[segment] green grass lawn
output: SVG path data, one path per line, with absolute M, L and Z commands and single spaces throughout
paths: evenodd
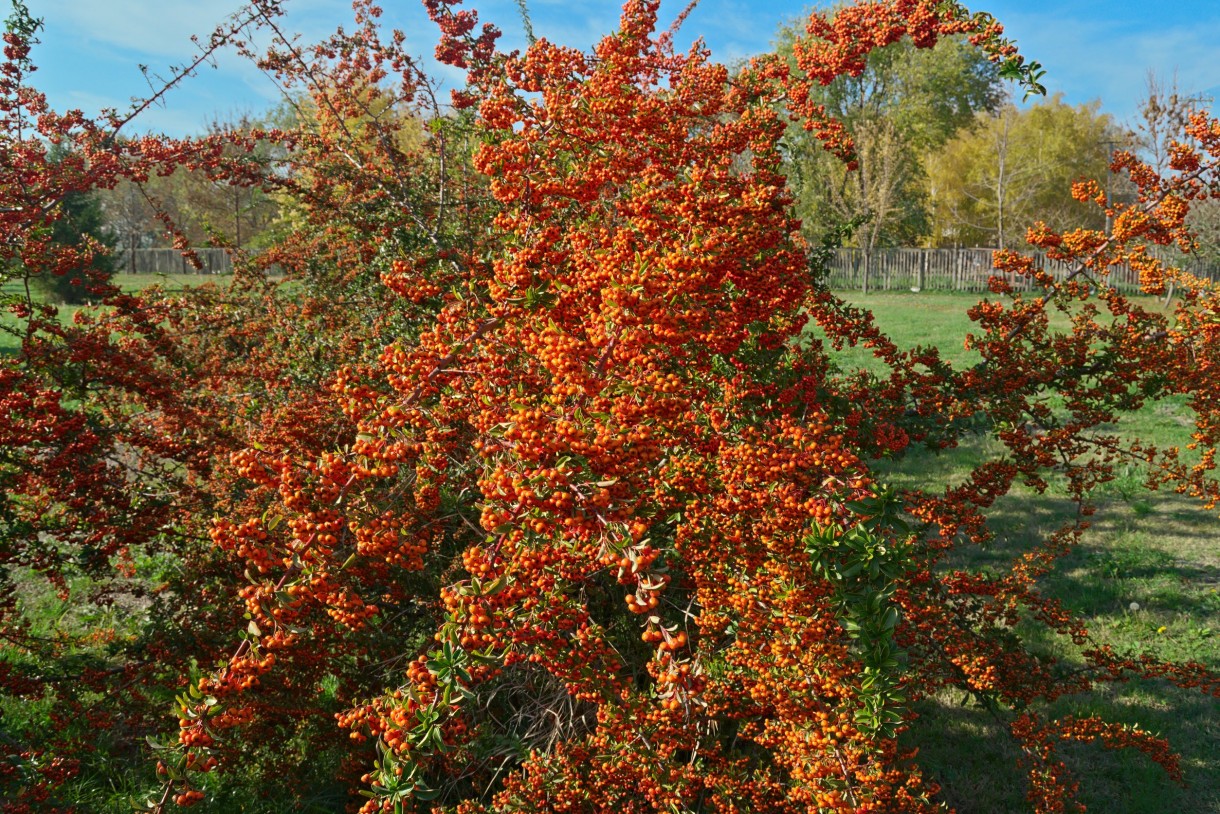
M 126 292 L 142 290 L 157 284 L 168 291 L 182 290 L 211 283 L 223 285 L 229 282 L 232 275 L 187 274 L 116 274 L 112 279 L 113 283 Z
M 1220 671 L 1220 518 L 1183 496 L 1143 490 L 1141 472 L 1133 467 L 1102 489 L 1096 521 L 1079 548 L 1063 559 L 1044 583 L 1044 590 L 1086 619 L 1093 641 L 1127 654 L 1147 653 L 1167 659 L 1198 662 Z M 1097 714 L 1114 721 L 1135 724 L 1166 737 L 1182 757 L 1187 786 L 1178 787 L 1156 766 L 1132 750 L 1110 752 L 1087 745 L 1064 750 L 1070 767 L 1081 777 L 1081 799 L 1091 811 L 1113 814 L 1220 814 L 1220 701 L 1155 680 L 1118 685 L 1086 698 L 1064 697 L 1044 714 Z M 943 787 L 943 796 L 958 812 L 984 814 L 1026 811 L 1024 779 L 1015 767 L 1018 752 L 997 720 L 958 695 L 948 693 L 919 705 L 920 721 L 908 738 L 926 769 Z M 872 310 L 880 328 L 902 348 L 933 344 L 957 367 L 979 361 L 961 345 L 972 324 L 964 314 L 978 297 L 954 294 L 850 294 L 844 295 L 851 303 Z M 1075 506 L 1053 487 L 1044 495 L 1020 486 L 996 505 L 991 523 L 997 539 L 987 547 L 964 551 L 953 565 L 977 570 L 1008 563 L 1044 535 L 1073 519 Z M 960 481 L 973 465 L 1000 451 L 997 442 L 977 437 L 956 450 L 937 454 L 918 449 L 883 474 L 901 488 Z M 1163 444 L 1186 444 L 1191 430 L 1190 413 L 1182 401 L 1169 397 L 1121 420 L 1114 429 L 1124 437 L 1141 436 Z M 885 369 L 865 349 L 847 349 L 836 357 L 843 368 Z M 1072 643 L 1045 636 L 1035 646 L 1083 665 Z M 1150 299 L 1143 306 L 1161 307 Z
M 941 292 L 901 293 L 883 292 L 864 295 L 857 291 L 838 292 L 841 297 L 854 306 L 872 311 L 877 323 L 899 347 L 906 349 L 922 346 L 936 346 L 943 357 L 956 367 L 969 366 L 982 360 L 977 353 L 964 349 L 964 339 L 969 332 L 979 333 L 978 328 L 967 316 L 967 310 L 985 297 L 977 294 Z M 880 372 L 886 369 L 868 349 L 855 348 L 842 351 L 836 358 L 844 367 L 857 367 L 873 372 Z M 1162 301 L 1152 297 L 1133 297 L 1132 301 L 1154 313 L 1171 313 L 1173 306 L 1166 310 Z M 1051 325 L 1065 329 L 1068 325 L 1066 317 L 1052 310 Z M 814 327 L 810 335 L 819 336 L 821 332 Z M 985 295 L 989 299 L 996 300 L 996 295 Z
M 210 283 L 224 285 L 230 280 L 231 276 L 194 274 L 117 274 L 111 279 L 123 292 L 139 291 L 158 284 L 168 291 L 177 291 Z M 21 344 L 20 338 L 14 331 L 20 323 L 8 310 L 0 310 L 0 356 L 16 354 Z M 58 306 L 60 320 L 65 324 L 71 322 L 75 314 L 83 306 L 69 305 Z M 0 295 L 23 294 L 23 289 L 15 283 L 6 283 L 0 290 Z
M 1220 671 L 1220 548 L 1220 521 L 1187 498 L 1172 494 L 1142 492 L 1133 473 L 1103 488 L 1094 526 L 1086 532 L 1081 546 L 1061 560 L 1042 588 L 1086 620 L 1093 643 L 1110 645 L 1124 655 L 1146 653 L 1166 659 L 1198 662 Z M 1109 720 L 1134 724 L 1164 736 L 1182 756 L 1187 787 L 1175 786 L 1156 766 L 1133 751 L 1109 752 L 1088 745 L 1066 749 L 1069 765 L 1082 778 L 1081 798 L 1090 811 L 1129 814 L 1220 812 L 1220 702 L 1197 693 L 1180 690 L 1157 680 L 1118 685 L 1086 698 L 1066 697 L 1042 712 L 1045 716 L 1098 714 Z M 1024 779 L 1014 767 L 1018 754 L 1000 723 L 960 694 L 946 693 L 919 706 L 921 720 L 911 734 L 910 745 L 919 747 L 922 764 L 944 786 L 944 797 L 960 812 L 1024 812 Z M 994 508 L 991 526 L 998 536 L 989 546 L 962 551 L 952 565 L 977 571 L 1005 565 L 1047 533 L 1072 520 L 1075 505 L 1053 490 L 1041 495 L 1020 485 Z M 978 438 L 961 449 L 939 455 L 920 451 L 893 466 L 886 476 L 898 487 L 915 487 L 961 477 L 995 442 Z M 1072 643 L 1039 633 L 1032 627 L 1026 631 L 1039 649 L 1065 658 L 1069 664 L 1084 665 Z

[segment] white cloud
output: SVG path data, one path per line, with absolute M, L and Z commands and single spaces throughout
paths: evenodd
M 191 36 L 196 34 L 204 37 L 239 8 L 241 3 L 234 0 L 164 0 L 160 3 L 153 3 L 148 0 L 32 0 L 31 13 L 94 43 L 117 47 L 152 56 L 156 55 L 178 59 L 192 52 Z
M 1048 72 L 1044 81 L 1050 92 L 1063 92 L 1069 102 L 1079 104 L 1100 98 L 1103 108 L 1121 122 L 1129 121 L 1135 114 L 1139 101 L 1145 96 L 1147 72 L 1151 69 L 1164 79 L 1171 78 L 1176 69 L 1180 89 L 1191 93 L 1203 91 L 1220 83 L 1215 43 L 1220 42 L 1220 20 L 1201 18 L 1192 26 L 1170 25 L 1155 27 L 1115 17 L 1085 17 L 1060 13 L 1053 17 L 1011 14 L 1004 18 L 1008 34 L 1015 36 L 1022 51 L 1028 58 L 1041 62 Z

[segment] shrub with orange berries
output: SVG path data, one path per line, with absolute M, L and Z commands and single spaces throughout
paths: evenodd
M 658 0 L 626 0 L 618 30 L 586 53 L 537 39 L 524 53 L 499 53 L 494 30 L 453 0 L 424 0 L 443 37 L 437 53 L 469 75 L 448 116 L 398 35 L 383 40 L 372 3 L 356 2 L 357 28 L 303 51 L 282 40 L 259 63 L 288 85 L 308 87 L 301 128 L 259 134 L 284 149 L 283 171 L 260 173 L 223 157 L 238 135 L 184 143 L 120 141 L 101 125 L 45 115 L 39 126 L 90 151 L 90 162 L 55 171 L 14 122 L 39 107 L 19 92 L 28 38 L 9 34 L 3 120 L 28 169 L 0 161 L 4 196 L 56 195 L 197 164 L 234 183 L 267 185 L 292 200 L 297 212 L 278 244 L 240 264 L 235 287 L 160 298 L 106 291 L 108 308 L 70 330 L 25 302 L 23 352 L 0 367 L 5 425 L 4 574 L 30 567 L 61 588 L 85 550 L 99 575 L 160 551 L 178 559 L 135 642 L 89 672 L 81 692 L 28 666 L 0 665 L 0 688 L 21 698 L 62 697 L 69 713 L 103 713 L 142 735 L 157 729 L 160 707 L 173 704 L 177 736 L 156 738 L 154 811 L 208 802 L 240 767 L 265 779 L 322 766 L 361 812 L 938 811 L 937 788 L 900 738 L 919 724 L 915 703 L 952 687 L 994 709 L 1026 756 L 1035 811 L 1058 811 L 1075 786 L 1054 750 L 1066 740 L 1137 749 L 1178 777 L 1178 763 L 1160 738 L 1095 718 L 1045 719 L 1048 701 L 1129 677 L 1157 677 L 1216 696 L 1220 682 L 1202 666 L 1125 657 L 1091 644 L 1084 623 L 1038 591 L 1039 580 L 1078 542 L 1094 509 L 1089 496 L 1127 460 L 1146 463 L 1150 479 L 1216 504 L 1218 290 L 1154 259 L 1147 246 L 1190 243 L 1185 211 L 1220 188 L 1220 124 L 1196 117 L 1166 179 L 1121 153 L 1114 164 L 1139 186 L 1139 200 L 1119 206 L 1085 184 L 1078 193 L 1114 210 L 1114 233 L 1033 231 L 1029 239 L 1072 270 L 1057 276 L 1014 253 L 997 253 L 992 298 L 971 310 L 980 365 L 957 371 L 931 351 L 905 352 L 820 284 L 817 253 L 801 240 L 782 172 L 781 135 L 794 118 L 850 163 L 849 134 L 810 100 L 810 84 L 857 72 L 870 51 L 908 36 L 921 48 L 963 33 L 1029 84 L 1037 79 L 991 19 L 950 2 L 879 0 L 811 16 L 792 65 L 767 55 L 731 72 L 698 46 L 682 54 L 657 27 Z M 988 512 L 1018 481 L 1041 487 L 1062 476 L 1079 517 L 992 574 L 957 568 L 954 552 L 989 539 Z M 962 481 L 897 492 L 875 466 L 921 445 L 947 449 L 981 430 L 1003 449 Z M 1199 460 L 1101 432 L 1118 415 L 1170 393 L 1194 406 Z M 71 770 L 41 755 L 83 748 L 86 734 L 68 720 L 31 750 L 0 746 L 27 770 L 0 783 L 22 805 L 47 800 Z M 1109 267 L 1134 264 L 1149 293 L 1171 281 L 1186 292 L 1173 325 L 1105 285 Z M 67 263 L 38 239 L 41 220 L 7 215 L 0 227 L 26 267 Z M 1076 647 L 1088 668 L 1069 672 L 1030 645 L 1019 625 L 1036 624 Z M 884 376 L 837 374 L 829 348 L 866 344 L 889 370 Z M 3 622 L 37 663 L 54 663 L 60 650 L 27 634 L 14 601 L 2 603 Z M 255 0 L 248 22 L 271 25 L 279 4 Z M 1070 312 L 1071 328 L 1053 329 L 1048 312 Z M 811 321 L 827 335 L 826 345 L 804 340 Z

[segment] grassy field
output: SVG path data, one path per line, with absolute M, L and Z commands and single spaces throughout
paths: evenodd
M 864 295 L 859 292 L 840 292 L 840 296 L 853 305 L 871 310 L 879 326 L 903 349 L 929 345 L 937 347 L 943 357 L 958 367 L 971 365 L 982 359 L 977 353 L 965 349 L 963 345 L 966 334 L 977 329 L 967 316 L 967 310 L 982 299 L 981 295 L 967 293 L 923 292 L 917 294 L 887 292 Z M 885 366 L 875 359 L 868 349 L 846 349 L 840 357 L 840 362 L 875 372 L 883 370 Z M 1151 297 L 1134 297 L 1133 301 L 1153 313 L 1169 313 L 1161 300 Z M 1051 325 L 1065 329 L 1068 324 L 1066 317 L 1052 311 Z
M 229 276 L 189 274 L 117 274 L 111 279 L 124 292 L 138 291 L 158 284 L 169 291 L 173 291 L 209 283 L 223 284 L 229 280 Z M 0 310 L 0 355 L 10 355 L 16 353 L 20 345 L 20 338 L 11 331 L 19 322 L 6 310 Z M 69 305 L 59 305 L 59 319 L 65 323 L 70 322 L 81 306 Z M 0 295 L 23 294 L 23 289 L 15 283 L 8 283 L 0 288 Z
M 1085 535 L 1082 546 L 1062 560 L 1044 584 L 1044 590 L 1086 619 L 1092 640 L 1126 654 L 1148 653 L 1165 659 L 1197 661 L 1220 670 L 1220 552 L 1215 545 L 1220 523 L 1185 497 L 1141 491 L 1134 473 L 1107 486 L 1094 525 Z M 1187 786 L 1178 788 L 1154 765 L 1134 752 L 1109 753 L 1093 746 L 1068 749 L 1069 766 L 1082 776 L 1082 798 L 1090 810 L 1120 814 L 1155 814 L 1161 812 L 1220 813 L 1220 706 L 1217 701 L 1155 681 L 1119 685 L 1097 696 L 1061 699 L 1044 714 L 1097 714 L 1166 736 L 1182 756 Z M 910 739 L 933 776 L 944 786 L 946 799 L 960 812 L 1023 812 L 1024 779 L 1013 769 L 1017 752 L 999 724 L 987 711 L 967 704 L 961 695 L 946 694 L 920 706 L 921 721 Z M 1072 519 L 1074 505 L 1053 491 L 1040 495 L 1020 486 L 998 504 L 991 523 L 998 536 L 990 546 L 965 552 L 956 565 L 980 570 L 1010 562 L 1042 536 Z M 886 474 L 896 485 L 913 487 L 961 476 L 990 450 L 988 441 L 979 440 L 950 455 L 915 454 Z M 1043 651 L 1065 657 L 1070 664 L 1083 664 L 1071 642 L 1045 637 L 1035 640 Z
M 1082 546 L 1060 562 L 1043 589 L 1086 618 L 1093 641 L 1130 654 L 1147 653 L 1168 659 L 1196 661 L 1220 671 L 1220 519 L 1185 497 L 1143 490 L 1141 473 L 1133 467 L 1103 489 L 1095 525 L 1086 534 Z M 1108 752 L 1096 747 L 1075 747 L 1065 751 L 1070 767 L 1081 777 L 1081 798 L 1089 810 L 1109 814 L 1220 814 L 1220 701 L 1154 681 L 1118 685 L 1097 696 L 1060 699 L 1046 714 L 1098 714 L 1164 735 L 1181 755 L 1187 785 L 1179 788 L 1156 766 L 1131 750 Z M 908 740 L 931 775 L 943 785 L 945 799 L 961 813 L 1000 814 L 1027 810 L 1024 779 L 1014 767 L 1018 755 L 1003 727 L 987 711 L 963 702 L 961 695 L 946 694 L 920 706 L 921 719 Z M 961 346 L 972 325 L 964 313 L 977 297 L 951 294 L 852 294 L 844 295 L 851 303 L 872 310 L 879 326 L 903 348 L 933 344 L 955 365 L 970 365 L 979 358 Z M 1007 563 L 1048 532 L 1072 520 L 1074 505 L 1053 489 L 1042 495 L 1020 486 L 997 505 L 992 525 L 998 536 L 992 545 L 965 553 L 958 565 L 980 569 Z M 973 465 L 1000 451 L 995 443 L 981 437 L 949 453 L 915 452 L 884 473 L 897 486 L 913 487 L 961 479 Z M 1162 444 L 1186 444 L 1192 424 L 1181 400 L 1165 399 L 1124 420 L 1117 430 L 1126 437 L 1139 435 Z M 850 349 L 838 356 L 841 366 L 883 369 L 867 350 Z M 1049 638 L 1037 641 L 1039 647 L 1082 665 L 1071 643 Z M 1144 307 L 1161 307 L 1150 299 Z
M 1093 640 L 1125 653 L 1148 653 L 1168 659 L 1197 661 L 1220 671 L 1220 520 L 1179 495 L 1142 492 L 1140 473 L 1133 469 L 1103 489 L 1096 525 L 1086 534 L 1082 546 L 1060 562 L 1044 589 L 1086 618 Z M 1082 777 L 1081 796 L 1090 811 L 1108 814 L 1220 814 L 1220 702 L 1154 681 L 1120 685 L 1086 698 L 1062 698 L 1046 714 L 1099 714 L 1111 720 L 1134 723 L 1167 737 L 1182 756 L 1187 785 L 1179 787 L 1138 753 L 1083 747 L 1066 750 L 1070 765 Z M 1002 814 L 1027 810 L 1024 779 L 1015 767 L 1017 753 L 1000 722 L 959 695 L 946 694 L 919 705 L 920 720 L 908 737 L 908 746 L 919 748 L 921 765 L 942 785 L 944 799 L 963 814 Z M 964 312 L 977 298 L 966 294 L 848 294 L 849 301 L 872 310 L 879 324 L 901 347 L 932 344 L 957 365 L 975 362 L 961 344 L 971 325 Z M 993 545 L 964 552 L 957 565 L 981 569 L 1006 563 L 1073 516 L 1073 506 L 1054 489 L 1042 495 L 1020 486 L 997 505 L 992 526 L 998 535 Z M 990 440 L 978 437 L 950 453 L 916 452 L 889 466 L 882 476 L 901 487 L 950 482 L 963 477 L 972 466 L 999 451 Z M 1146 409 L 1118 428 L 1124 434 L 1141 434 L 1163 444 L 1179 443 L 1190 434 L 1188 412 L 1182 403 L 1167 399 Z M 212 277 L 118 277 L 115 281 L 128 290 L 154 283 L 180 287 L 218 280 Z M 1079 663 L 1070 642 L 1037 638 L 1037 647 Z M 878 367 L 867 351 L 850 350 L 838 358 L 843 366 Z M 81 788 L 82 800 L 105 798 L 98 788 Z M 67 610 L 51 602 L 48 618 Z

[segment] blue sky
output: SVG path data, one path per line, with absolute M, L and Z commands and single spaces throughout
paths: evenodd
M 1180 90 L 1220 97 L 1220 0 L 983 0 L 969 7 L 994 13 L 1028 56 L 1047 68 L 1046 86 L 1073 104 L 1098 99 L 1119 121 L 1130 121 L 1144 92 L 1149 69 L 1168 79 L 1176 73 Z M 240 6 L 240 0 L 25 0 L 33 15 L 44 19 L 45 29 L 34 57 L 40 69 L 34 80 L 56 108 L 78 107 L 91 114 L 108 105 L 124 109 L 149 87 L 138 67 L 146 64 L 151 72 L 168 75 L 170 66 L 188 61 L 194 53 L 191 34 L 205 35 Z M 264 111 L 278 99 L 275 87 L 252 66 L 231 55 L 222 55 L 214 68 L 207 68 L 138 122 L 136 129 L 162 131 L 177 135 L 199 132 L 202 121 Z M 718 59 L 729 61 L 768 49 L 778 23 L 798 17 L 808 4 L 791 0 L 702 0 L 679 34 L 680 45 L 702 35 Z M 536 34 L 569 45 L 587 47 L 616 24 L 619 5 L 612 0 L 528 0 Z M 286 26 L 312 41 L 351 21 L 349 0 L 286 0 Z M 430 57 L 436 35 L 417 0 L 382 0 L 387 25 L 404 29 L 413 52 Z M 504 30 L 507 47 L 519 47 L 525 42 L 515 0 L 467 0 L 467 5 Z M 662 0 L 661 17 L 664 24 L 683 8 L 686 0 Z

